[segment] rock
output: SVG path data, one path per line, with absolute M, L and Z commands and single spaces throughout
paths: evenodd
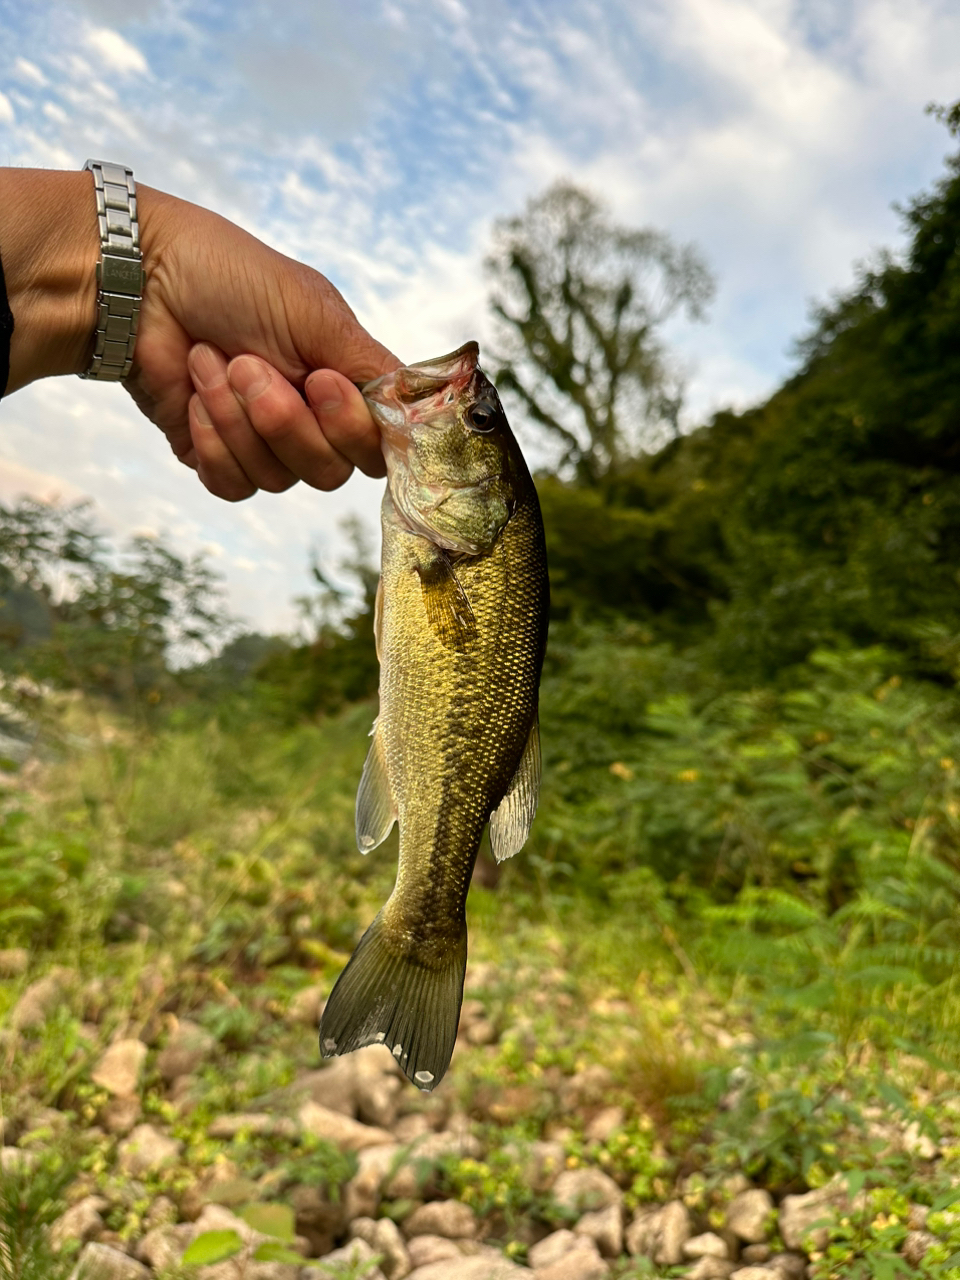
M 250 1260 L 247 1250 L 221 1263 L 202 1267 L 191 1275 L 191 1280 L 195 1275 L 195 1280 L 301 1280 L 301 1266 L 277 1262 L 259 1262 Z M 302 1274 L 317 1275 L 318 1273 L 312 1270 Z M 324 1280 L 329 1280 L 330 1273 L 325 1273 Z M 376 1278 L 380 1273 L 373 1273 Z
M 131 1097 L 138 1092 L 141 1075 L 148 1048 L 138 1039 L 126 1038 L 115 1041 L 105 1052 L 91 1074 L 92 1082 L 116 1097 Z
M 928 1249 L 939 1243 L 938 1238 L 929 1232 L 921 1230 L 915 1230 L 908 1233 L 901 1247 L 901 1253 L 904 1259 L 914 1268 L 919 1267 Z
M 436 1261 L 417 1268 L 409 1275 L 408 1280 L 531 1280 L 531 1272 L 514 1264 L 505 1258 L 482 1255 L 470 1257 L 463 1256 L 453 1259 Z M 577 1280 L 586 1280 L 586 1277 L 577 1277 Z
M 623 1201 L 623 1193 L 612 1178 L 595 1168 L 585 1168 L 574 1170 L 566 1170 L 557 1177 L 552 1190 L 553 1198 L 557 1205 L 574 1213 L 579 1214 L 615 1205 L 619 1208 Z
M 929 1135 L 921 1131 L 918 1121 L 912 1121 L 906 1127 L 901 1136 L 901 1146 L 906 1153 L 922 1160 L 933 1160 L 940 1154 L 937 1146 L 929 1136 Z
M 473 1211 L 469 1206 L 453 1200 L 433 1202 L 419 1206 L 403 1223 L 403 1234 L 408 1238 L 421 1234 L 439 1236 L 451 1239 L 475 1238 L 477 1231 L 477 1220 Z
M 648 1257 L 661 1266 L 676 1266 L 683 1260 L 683 1246 L 692 1234 L 689 1211 L 681 1201 L 673 1201 L 661 1207 L 648 1206 L 638 1209 L 625 1234 L 626 1248 L 631 1255 Z
M 101 1243 L 87 1243 L 82 1251 L 75 1267 L 70 1276 L 70 1280 L 150 1280 L 150 1273 L 145 1266 L 119 1250 Z
M 356 1118 L 356 1069 L 353 1062 L 354 1054 L 333 1059 L 328 1067 L 309 1073 L 292 1087 L 298 1090 L 305 1087 L 311 1101 L 352 1118 Z
M 765 1264 L 769 1261 L 771 1254 L 771 1248 L 765 1243 L 746 1245 L 741 1251 L 740 1258 L 744 1264 L 757 1264 L 761 1265 Z
M 76 975 L 72 971 L 58 966 L 44 977 L 30 984 L 24 991 L 9 1015 L 9 1025 L 16 1031 L 23 1031 L 40 1027 L 62 1002 L 65 989 L 68 984 Z
M 178 1219 L 177 1207 L 170 1198 L 161 1195 L 155 1199 L 142 1223 L 147 1231 L 158 1227 L 176 1223 Z
M 915 1203 L 911 1203 L 909 1207 L 907 1222 L 908 1229 L 914 1231 L 920 1231 L 926 1229 L 928 1219 L 930 1211 L 929 1207 L 925 1205 Z
M 730 1280 L 780 1280 L 780 1272 L 766 1266 L 748 1266 L 736 1269 L 730 1273 Z
M 181 1020 L 165 1046 L 157 1056 L 157 1069 L 168 1086 L 178 1079 L 191 1074 L 215 1053 L 217 1043 L 213 1035 L 204 1028 L 188 1020 Z
M 586 1126 L 585 1133 L 587 1140 L 602 1143 L 606 1142 L 613 1134 L 623 1127 L 625 1116 L 624 1107 L 613 1105 L 601 1109 Z
M 286 1194 L 286 1199 L 294 1211 L 297 1232 L 305 1236 L 310 1242 L 312 1251 L 318 1254 L 324 1253 L 332 1247 L 333 1239 L 340 1234 L 348 1218 L 345 1197 L 331 1198 L 328 1188 L 322 1186 L 301 1185 L 291 1188 Z
M 29 952 L 24 948 L 5 948 L 0 950 L 0 978 L 14 978 L 22 976 L 26 972 L 29 962 Z
M 661 1209 L 658 1232 L 659 1238 L 652 1259 L 661 1266 L 673 1266 L 682 1261 L 684 1245 L 692 1233 L 689 1211 L 681 1201 L 671 1201 Z
M 108 1132 L 117 1136 L 127 1136 L 139 1120 L 142 1110 L 140 1099 L 136 1095 L 125 1097 L 112 1097 L 100 1112 L 100 1123 Z
M 545 1266 L 537 1267 L 534 1273 L 536 1280 L 603 1280 L 608 1274 L 608 1266 L 601 1257 L 596 1245 L 593 1241 L 583 1237 L 575 1239 L 574 1247 L 562 1254 L 559 1258 Z
M 778 1273 L 782 1280 L 805 1280 L 807 1273 L 807 1260 L 806 1255 L 799 1253 L 777 1253 L 768 1258 L 765 1265 Z
M 293 1025 L 301 1025 L 314 1027 L 318 1025 L 322 1008 L 325 1001 L 326 989 L 325 985 L 315 984 L 302 989 L 293 996 L 288 1007 L 286 1017 L 287 1022 Z
M 528 1262 L 530 1267 L 537 1269 L 548 1267 L 583 1242 L 572 1230 L 561 1228 L 530 1247 L 528 1251 Z
M 375 1217 L 378 1209 L 384 1180 L 397 1161 L 401 1148 L 399 1144 L 393 1142 L 363 1149 L 357 1154 L 358 1171 L 344 1188 L 343 1197 L 345 1218 L 349 1221 L 359 1217 Z M 416 1193 L 416 1179 L 413 1169 L 401 1169 L 398 1174 L 410 1173 L 410 1184 L 401 1188 L 392 1198 L 412 1198 Z M 397 1182 L 397 1176 L 392 1181 Z
M 408 1254 L 413 1268 L 420 1268 L 434 1262 L 442 1261 L 462 1256 L 458 1247 L 454 1242 L 443 1237 L 432 1235 L 421 1235 L 412 1238 L 407 1244 Z
M 0 1172 L 7 1174 L 13 1174 L 22 1168 L 26 1168 L 36 1163 L 36 1154 L 16 1147 L 1 1147 L 0 1152 Z
M 559 1174 L 564 1171 L 565 1157 L 565 1150 L 562 1142 L 536 1140 L 531 1142 L 525 1154 L 518 1153 L 518 1158 L 523 1158 L 524 1170 L 524 1179 L 535 1192 L 544 1193 L 554 1185 Z
M 346 1151 L 358 1151 L 368 1147 L 391 1143 L 393 1138 L 389 1131 L 376 1127 L 363 1124 L 349 1117 L 312 1101 L 308 1101 L 300 1108 L 299 1115 L 300 1126 L 307 1132 L 329 1142 Z
M 355 1095 L 358 1118 L 365 1123 L 390 1129 L 396 1120 L 399 1101 L 405 1090 L 404 1078 L 394 1058 L 384 1046 L 374 1045 L 354 1053 Z
M 390 1128 L 396 1120 L 399 1099 L 404 1087 L 402 1081 L 392 1074 L 387 1074 L 379 1070 L 375 1072 L 359 1072 L 356 1081 L 356 1102 L 359 1119 L 368 1125 Z
M 355 1219 L 351 1224 L 350 1231 L 352 1236 L 363 1240 L 381 1257 L 380 1268 L 388 1280 L 403 1280 L 413 1268 L 409 1252 L 398 1228 L 392 1220 L 385 1218 L 377 1220 L 367 1217 Z
M 100 1196 L 91 1195 L 83 1198 L 69 1208 L 53 1222 L 50 1231 L 50 1238 L 53 1249 L 58 1252 L 70 1241 L 86 1242 L 94 1238 L 104 1226 L 101 1211 L 108 1207 L 109 1202 Z
M 466 1029 L 466 1040 L 473 1046 L 483 1046 L 496 1043 L 498 1036 L 497 1027 L 491 1020 L 483 1018 L 473 1023 Z
M 288 1117 L 271 1115 L 266 1113 L 240 1113 L 217 1117 L 208 1127 L 208 1133 L 210 1137 L 221 1139 L 232 1139 L 243 1133 L 258 1136 L 279 1137 L 293 1140 L 297 1138 L 299 1132 L 296 1123 Z
M 560 1091 L 560 1103 L 563 1110 L 569 1111 L 601 1103 L 615 1082 L 613 1076 L 608 1068 L 600 1064 L 591 1064 L 565 1081 Z
M 423 1137 L 427 1134 L 433 1132 L 433 1127 L 428 1116 L 421 1112 L 413 1112 L 401 1117 L 390 1127 L 396 1141 L 402 1145 L 410 1144 Z
M 772 1198 L 766 1190 L 758 1189 L 750 1189 L 739 1192 L 728 1206 L 726 1214 L 726 1227 L 739 1239 L 747 1243 L 759 1243 L 765 1240 L 771 1228 L 774 1205 Z
M 435 1161 L 446 1155 L 475 1158 L 482 1154 L 482 1146 L 476 1137 L 466 1128 L 462 1129 L 454 1128 L 452 1125 L 440 1132 L 428 1134 L 414 1144 L 411 1158 L 420 1161 L 428 1160 Z
M 362 1266 L 363 1280 L 387 1280 L 379 1266 L 372 1265 L 378 1254 L 363 1238 L 356 1238 L 341 1248 L 332 1251 L 317 1261 L 317 1265 L 305 1267 L 301 1273 L 302 1280 L 328 1280 L 338 1274 L 338 1269 L 352 1268 L 351 1274 L 357 1274 Z
M 155 1271 L 173 1268 L 179 1264 L 181 1256 L 193 1237 L 193 1226 L 188 1223 L 176 1225 L 169 1223 L 151 1228 L 136 1247 L 136 1255 L 138 1259 L 148 1265 Z
M 709 1256 L 703 1256 L 686 1272 L 684 1280 L 728 1280 L 737 1265 L 730 1260 Z
M 710 1257 L 724 1259 L 728 1258 L 728 1249 L 725 1241 L 718 1235 L 712 1232 L 707 1232 L 687 1239 L 682 1247 L 684 1257 L 693 1260 L 705 1257 Z
M 829 1233 L 829 1223 L 850 1212 L 852 1207 L 846 1183 L 838 1176 L 822 1187 L 802 1195 L 787 1195 L 782 1201 L 779 1214 L 779 1230 L 784 1243 L 791 1249 L 808 1249 L 823 1250 L 826 1246 Z
M 621 1252 L 623 1244 L 623 1224 L 622 1211 L 619 1205 L 611 1204 L 604 1209 L 589 1212 L 581 1216 L 574 1228 L 575 1235 L 591 1239 L 595 1243 L 601 1256 L 608 1258 L 618 1257 Z
M 131 1134 L 118 1148 L 118 1164 L 122 1171 L 134 1177 L 155 1172 L 175 1162 L 179 1158 L 182 1148 L 182 1143 L 166 1136 L 150 1124 L 140 1124 L 134 1129 Z

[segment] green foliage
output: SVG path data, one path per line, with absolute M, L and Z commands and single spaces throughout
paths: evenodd
M 960 550 L 960 480 L 955 449 L 960 410 L 960 263 L 954 250 L 960 231 L 960 159 L 953 157 L 941 182 L 909 204 L 903 214 L 909 242 L 905 253 L 862 270 L 855 288 L 816 313 L 812 332 L 799 345 L 802 367 L 766 404 L 741 414 L 719 413 L 710 424 L 648 456 L 626 452 L 587 489 L 545 476 L 542 486 L 555 617 L 591 619 L 616 611 L 647 622 L 656 635 L 686 644 L 710 638 L 701 658 L 733 685 L 772 680 L 783 667 L 806 659 L 815 649 L 882 644 L 904 653 L 911 670 L 943 680 L 960 674 L 960 598 L 956 586 Z M 579 412 L 576 390 L 567 388 L 568 411 Z
M 235 1230 L 215 1230 L 202 1233 L 193 1240 L 183 1254 L 182 1263 L 188 1266 L 212 1265 L 237 1255 L 243 1248 L 243 1241 Z
M 31 833 L 27 811 L 19 807 L 8 807 L 0 811 L 0 934 L 6 946 L 24 943 L 53 945 L 67 920 L 67 899 L 70 881 L 76 881 L 86 869 L 90 856 L 89 844 L 82 836 L 68 828 L 58 833 Z
M 62 1155 L 48 1152 L 26 1156 L 11 1168 L 0 1171 L 0 1280 L 61 1280 L 72 1268 L 73 1260 L 53 1253 L 49 1240 L 48 1227 L 64 1209 L 63 1193 L 73 1171 Z

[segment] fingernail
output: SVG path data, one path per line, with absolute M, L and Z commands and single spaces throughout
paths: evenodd
M 335 379 L 327 378 L 315 378 L 307 381 L 306 388 L 312 405 L 321 412 L 332 411 L 340 407 L 343 403 L 343 396 Z M 324 399 L 318 399 L 321 395 Z
M 194 406 L 194 414 L 197 421 L 202 425 L 207 426 L 211 426 L 212 422 L 208 412 L 202 400 L 197 396 Z
M 228 367 L 227 374 L 231 386 L 237 395 L 246 400 L 253 399 L 264 391 L 270 383 L 270 375 L 265 365 L 257 358 L 242 356 L 234 359 Z
M 199 344 L 192 349 L 190 364 L 191 373 L 195 382 L 205 389 L 212 389 L 222 384 L 224 380 L 222 362 L 217 353 L 209 346 L 205 344 Z

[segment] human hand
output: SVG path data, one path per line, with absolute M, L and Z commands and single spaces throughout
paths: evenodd
M 226 500 L 241 500 L 260 488 L 279 492 L 301 479 L 317 488 L 332 489 L 343 483 L 356 465 L 372 476 L 385 474 L 377 429 L 355 384 L 397 367 L 400 362 L 364 331 L 337 290 L 317 272 L 278 253 L 218 215 L 140 185 L 138 195 L 146 283 L 133 369 L 125 384 L 144 413 L 164 431 L 177 457 L 196 469 L 207 489 Z

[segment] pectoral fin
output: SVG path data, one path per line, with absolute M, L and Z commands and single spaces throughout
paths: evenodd
M 367 853 L 383 842 L 389 834 L 397 817 L 397 812 L 387 776 L 381 740 L 374 725 L 371 744 L 364 767 L 357 795 L 356 806 L 356 832 L 357 846 L 361 853 Z
M 497 862 L 501 862 L 513 856 L 522 848 L 528 837 L 537 807 L 541 777 L 541 757 L 538 719 L 535 718 L 519 765 L 505 795 L 489 820 L 489 834 L 492 851 Z
M 464 652 L 471 641 L 477 638 L 476 619 L 462 586 L 449 559 L 438 549 L 431 547 L 430 551 L 425 551 L 415 568 L 420 578 L 423 598 L 429 624 L 445 648 L 458 652 Z

